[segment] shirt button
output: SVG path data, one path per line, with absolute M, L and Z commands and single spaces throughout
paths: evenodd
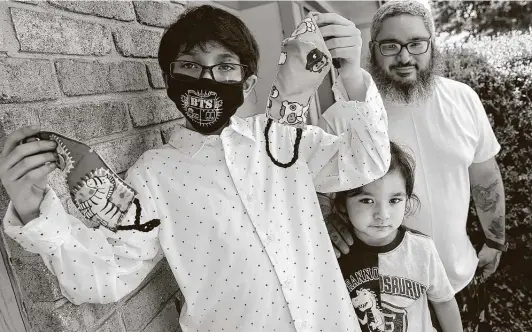
M 285 287 L 288 288 L 291 286 L 292 282 L 290 279 L 289 279 L 285 281 L 284 284 Z
M 268 243 L 269 243 L 273 241 L 273 236 L 272 235 L 268 235 L 267 238 Z
M 307 328 L 308 326 L 308 322 L 307 321 L 303 321 L 301 325 L 302 328 Z
M 234 163 L 235 160 L 233 156 L 229 156 L 228 158 L 227 156 L 227 160 L 232 163 Z
M 254 195 L 247 195 L 247 198 L 246 198 L 248 202 L 252 202 L 254 197 L 252 196 Z

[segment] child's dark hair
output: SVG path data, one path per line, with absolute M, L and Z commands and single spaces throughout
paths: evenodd
M 407 198 L 405 215 L 410 215 L 414 213 L 419 205 L 419 199 L 413 192 L 414 188 L 415 170 L 415 161 L 413 157 L 396 143 L 394 142 L 390 142 L 390 147 L 391 159 L 388 173 L 397 170 L 399 171 L 405 180 L 406 186 L 406 194 Z M 333 207 L 334 211 L 346 220 L 349 220 L 346 205 L 346 199 L 349 197 L 358 195 L 363 191 L 363 187 L 359 187 L 351 190 L 339 192 L 333 197 Z
M 176 21 L 167 29 L 163 35 L 159 46 L 158 57 L 159 64 L 164 74 L 168 74 L 170 69 L 170 65 L 176 58 L 180 52 L 188 52 L 197 46 L 204 47 L 210 42 L 217 42 L 236 54 L 239 57 L 241 64 L 247 65 L 246 78 L 258 72 L 259 49 L 256 41 L 247 27 L 239 18 L 228 12 L 218 8 L 208 5 L 203 5 L 196 7 L 192 7 L 183 12 Z

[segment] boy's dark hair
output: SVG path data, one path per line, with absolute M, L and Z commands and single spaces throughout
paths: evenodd
M 228 12 L 218 8 L 208 5 L 203 5 L 196 7 L 192 7 L 183 12 L 176 21 L 166 30 L 161 39 L 158 54 L 158 59 L 160 67 L 164 74 L 168 74 L 170 68 L 170 64 L 174 61 L 180 52 L 187 52 L 198 46 L 203 48 L 210 42 L 217 42 L 236 54 L 240 59 L 241 64 L 247 65 L 247 70 L 245 74 L 245 78 L 258 73 L 259 49 L 256 41 L 247 27 L 239 18 Z
M 416 210 L 420 203 L 418 197 L 413 193 L 415 176 L 415 161 L 413 157 L 396 143 L 394 142 L 390 142 L 390 149 L 391 157 L 390 166 L 388 172 L 389 173 L 395 170 L 399 171 L 405 180 L 406 188 L 406 194 L 407 198 L 405 215 L 412 215 Z M 333 199 L 333 211 L 342 216 L 345 220 L 349 220 L 349 217 L 347 213 L 346 200 L 349 197 L 358 195 L 362 192 L 363 186 L 351 190 L 338 192 Z

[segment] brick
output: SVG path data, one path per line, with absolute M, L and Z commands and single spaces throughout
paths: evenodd
M 115 43 L 120 54 L 127 57 L 156 58 L 158 50 L 159 43 L 162 35 L 161 32 L 145 29 L 139 29 L 128 27 L 119 27 L 113 33 Z
M 131 100 L 129 104 L 129 110 L 133 123 L 133 127 L 138 127 L 150 125 L 177 119 L 183 116 L 181 114 L 177 109 L 174 103 L 165 95 L 157 95 L 155 96 L 139 97 Z
M 37 12 L 18 8 L 11 8 L 11 13 L 17 37 L 20 43 L 20 50 L 25 52 L 51 53 L 81 55 L 103 55 L 108 54 L 111 50 L 112 42 L 110 29 L 100 24 L 76 20 L 50 13 Z
M 163 143 L 166 144 L 168 143 L 174 130 L 177 125 L 185 125 L 187 120 L 183 117 L 177 120 L 165 123 L 161 126 L 161 131 L 162 135 Z
M 11 264 L 13 268 L 14 275 L 18 282 L 23 298 L 36 302 L 45 302 L 54 301 L 62 298 L 62 296 L 58 280 L 46 267 L 40 256 L 32 257 L 26 256 L 28 257 L 15 257 L 11 259 Z
M 176 21 L 179 16 L 184 10 L 184 6 L 162 1 L 134 1 L 133 3 L 135 7 L 136 14 L 139 22 L 146 25 L 158 27 L 167 27 Z
M 98 101 L 60 106 L 54 105 L 46 106 L 38 111 L 42 130 L 56 131 L 66 136 L 83 141 L 92 138 L 110 135 L 116 133 L 128 130 L 129 126 L 127 108 L 125 102 L 121 101 Z
M 150 149 L 153 149 L 162 146 L 161 136 L 159 130 L 151 130 L 120 138 L 107 142 L 94 145 L 93 147 L 115 172 L 119 173 L 125 171 L 137 161 L 141 154 Z
M 86 95 L 111 92 L 111 88 L 108 80 L 109 74 L 109 64 L 96 61 L 90 61 L 66 59 L 56 60 L 55 64 L 60 85 L 62 90 L 67 96 Z
M 69 191 L 67 183 L 65 178 L 61 171 L 58 169 L 56 169 L 48 175 L 47 181 L 49 185 L 53 188 L 58 197 L 64 196 L 70 193 L 69 192 Z
M 149 88 L 146 71 L 144 66 L 141 62 L 128 61 L 114 62 L 108 63 L 97 61 L 63 59 L 56 61 L 56 67 L 62 91 L 68 96 L 87 95 L 107 93 L 112 92 L 135 91 L 145 90 Z
M 149 85 L 145 68 L 145 65 L 139 62 L 129 61 L 123 61 L 116 63 L 111 63 L 109 71 L 109 79 L 111 90 L 115 92 L 130 91 L 137 91 L 149 89 Z
M 77 13 L 88 14 L 101 17 L 114 19 L 124 21 L 131 21 L 135 20 L 135 14 L 133 6 L 130 1 L 47 1 L 51 4 L 56 7 Z
M 77 306 L 65 300 L 62 300 L 55 303 L 45 302 L 36 303 L 31 301 L 26 302 L 26 309 L 31 326 L 28 332 L 74 332 L 87 331 L 86 325 L 84 319 L 84 314 L 82 306 Z
M 147 63 L 147 71 L 150 84 L 153 88 L 158 89 L 165 89 L 166 85 L 163 77 L 162 72 L 157 62 L 149 62 L 151 63 Z
M 38 114 L 35 107 L 29 106 L 25 104 L 19 105 L 0 105 L 0 144 L 3 148 L 5 141 L 6 137 L 14 131 L 22 127 L 31 125 L 35 125 L 39 124 Z
M 178 290 L 178 286 L 174 276 L 166 262 L 157 272 L 156 276 L 121 308 L 123 320 L 127 331 L 135 331 L 145 325 L 157 314 L 159 308 L 171 298 Z
M 146 327 L 143 331 L 148 332 L 175 332 L 179 327 L 179 315 L 174 301 L 170 301 L 157 315 Z
M 122 324 L 118 315 L 118 314 L 112 316 L 101 325 L 95 332 L 121 332 L 125 331 L 122 326 Z
M 0 236 L 2 236 L 2 240 L 5 245 L 5 248 L 9 257 L 12 258 L 35 257 L 40 258 L 39 254 L 32 253 L 26 250 L 14 240 L 5 234 L 3 230 L 3 227 L 0 227 Z
M 57 99 L 59 95 L 53 65 L 50 61 L 42 60 L 5 58 L 0 60 L 0 103 L 15 103 L 19 102 Z

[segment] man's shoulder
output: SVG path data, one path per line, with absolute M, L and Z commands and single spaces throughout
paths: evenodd
M 433 244 L 433 239 L 428 235 L 417 230 L 402 225 L 401 227 L 403 227 L 405 231 L 405 236 L 407 236 L 409 241 L 412 242 L 417 243 L 423 246 L 430 246 L 432 242 Z
M 450 93 L 454 95 L 458 95 L 466 97 L 478 97 L 477 93 L 468 85 L 462 82 L 457 81 L 452 79 L 441 76 L 437 76 L 435 83 L 437 90 L 438 91 Z

